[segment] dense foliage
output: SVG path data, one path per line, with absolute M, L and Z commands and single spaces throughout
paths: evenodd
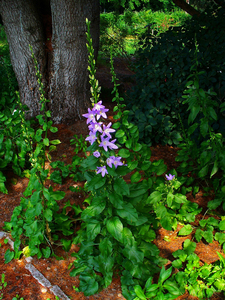
M 115 12 L 103 13 L 101 14 L 100 33 L 100 55 L 109 56 L 110 49 L 112 51 L 114 56 L 126 56 L 134 53 L 139 47 L 138 43 L 142 40 L 142 36 L 146 30 L 151 31 L 155 35 L 157 35 L 168 30 L 169 27 L 173 26 L 177 26 L 183 24 L 183 22 L 191 17 L 184 12 L 179 10 L 177 10 L 167 13 L 160 11 L 153 12 L 151 9 L 144 9 L 140 11 L 132 11 L 131 9 L 127 9 L 121 14 L 116 14 Z
M 224 101 L 225 93 L 225 74 L 224 55 L 225 37 L 221 28 L 225 28 L 224 17 L 224 9 L 221 8 L 215 13 L 208 11 L 199 18 L 193 18 L 187 21 L 184 26 L 171 28 L 166 32 L 155 37 L 147 32 L 143 37 L 141 48 L 137 53 L 138 56 L 136 64 L 136 85 L 129 94 L 127 100 L 127 106 L 130 111 L 130 120 L 138 125 L 141 140 L 150 145 L 156 143 L 178 144 L 181 132 L 180 118 L 185 128 L 188 126 L 187 121 L 188 117 L 187 110 L 187 106 L 183 104 L 182 95 L 184 89 L 191 71 L 191 67 L 195 58 L 196 42 L 198 45 L 198 58 L 200 75 L 199 80 L 200 87 L 206 90 L 213 88 L 217 95 L 213 95 L 213 99 L 218 105 Z M 225 129 L 223 115 L 219 114 L 218 121 L 214 123 L 214 128 L 224 133 Z

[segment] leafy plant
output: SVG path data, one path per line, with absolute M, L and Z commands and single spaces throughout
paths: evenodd
M 5 280 L 5 275 L 3 272 L 1 275 L 0 290 L 0 299 L 3 299 L 3 292 L 2 292 L 4 289 L 5 287 L 6 289 L 7 283 Z
M 153 278 L 154 277 L 150 277 L 147 281 L 143 290 L 140 285 L 138 285 L 134 286 L 134 290 L 137 296 L 133 299 L 135 300 L 139 300 L 139 299 L 143 300 L 152 299 L 164 299 L 171 300 L 175 299 L 184 293 L 184 287 L 180 286 L 178 282 L 176 282 L 176 276 L 174 275 L 169 279 L 168 279 L 171 275 L 172 271 L 172 267 L 166 270 L 164 266 L 163 266 L 161 270 L 159 275 L 158 282 L 154 284 L 153 282 L 152 284 Z
M 188 123 L 187 104 L 183 104 L 182 95 L 189 76 L 191 71 L 192 62 L 195 57 L 195 42 L 197 38 L 198 50 L 198 58 L 199 84 L 204 91 L 209 91 L 212 87 L 216 94 L 210 94 L 212 101 L 217 104 L 216 112 L 219 118 L 213 122 L 212 126 L 216 133 L 220 132 L 224 135 L 224 118 L 218 109 L 220 104 L 223 102 L 225 94 L 225 80 L 224 76 L 225 72 L 223 68 L 224 46 L 225 40 L 220 28 L 224 28 L 224 9 L 220 8 L 217 12 L 211 13 L 208 11 L 197 19 L 193 18 L 185 23 L 183 26 L 174 27 L 154 38 L 153 36 L 149 37 L 149 31 L 143 36 L 139 51 L 137 52 L 136 69 L 136 85 L 128 94 L 126 101 L 127 107 L 130 111 L 129 116 L 129 120 L 138 126 L 140 134 L 140 140 L 149 145 L 160 144 L 179 144 L 181 134 L 179 116 L 181 117 L 185 129 L 188 129 Z
M 54 234 L 58 230 L 62 230 L 65 235 L 69 235 L 74 232 L 70 230 L 72 221 L 64 214 L 57 214 L 59 207 L 56 202 L 64 198 L 65 193 L 61 191 L 54 191 L 52 186 L 46 188 L 45 183 L 49 173 L 49 169 L 44 167 L 47 160 L 51 160 L 50 152 L 53 151 L 60 142 L 59 140 L 54 140 L 50 141 L 47 136 L 48 129 L 54 133 L 58 129 L 52 126 L 53 121 L 49 120 L 51 116 L 51 112 L 46 110 L 46 104 L 48 101 L 44 96 L 44 90 L 40 72 L 38 71 L 37 61 L 34 56 L 31 48 L 32 55 L 36 68 L 41 97 L 40 99 L 42 115 L 37 116 L 40 127 L 33 135 L 29 135 L 29 128 L 24 127 L 27 137 L 32 136 L 27 140 L 32 150 L 33 140 L 35 143 L 35 150 L 30 155 L 30 162 L 32 167 L 29 173 L 29 182 L 19 205 L 14 210 L 10 222 L 5 222 L 5 229 L 11 231 L 12 236 L 15 240 L 14 245 L 14 253 L 8 249 L 5 254 L 5 263 L 9 262 L 12 258 L 19 258 L 22 253 L 26 256 L 32 256 L 36 254 L 38 258 L 43 256 L 47 258 L 52 254 L 52 244 L 54 240 L 58 239 L 58 235 Z M 66 250 L 68 247 L 67 241 L 62 241 Z M 78 214 L 80 213 L 79 209 L 75 209 Z M 45 248 L 41 245 L 48 244 Z M 70 207 L 70 202 L 66 204 Z

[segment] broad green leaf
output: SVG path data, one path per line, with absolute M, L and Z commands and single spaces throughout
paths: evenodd
M 171 208 L 172 204 L 174 198 L 174 196 L 170 191 L 167 196 L 167 204 L 169 208 L 170 206 Z
M 116 193 L 124 195 L 129 195 L 129 187 L 127 183 L 125 182 L 123 178 L 116 178 L 113 184 L 114 189 Z
M 140 181 L 142 177 L 140 173 L 138 171 L 134 173 L 131 177 L 131 182 L 134 183 Z
M 66 193 L 62 191 L 53 191 L 49 194 L 51 194 L 51 198 L 53 198 L 55 200 L 62 200 L 65 196 Z
M 153 191 L 155 192 L 151 193 L 149 197 L 147 198 L 146 203 L 149 204 L 157 204 L 162 198 L 162 194 L 158 191 Z
M 122 137 L 126 134 L 125 133 L 122 129 L 118 129 L 120 130 L 116 131 L 115 137 L 117 138 L 121 138 Z
M 187 200 L 186 196 L 179 193 L 178 193 L 174 195 L 174 199 L 176 203 L 183 203 L 187 202 Z
M 144 254 L 141 250 L 140 252 L 138 248 L 136 245 L 126 245 L 123 251 L 123 255 L 129 259 L 133 264 L 138 263 L 142 263 L 144 258 Z
M 207 226 L 207 230 L 203 232 L 203 236 L 205 240 L 209 243 L 212 243 L 213 241 L 213 230 L 214 230 L 213 226 Z
M 178 297 L 178 296 L 182 295 L 182 294 L 179 288 L 176 283 L 176 282 L 168 280 L 167 280 L 163 286 L 170 294 Z
M 188 124 L 192 123 L 194 121 L 200 110 L 200 106 L 192 106 L 191 111 L 188 118 Z
M 48 222 L 51 222 L 52 220 L 53 213 L 51 209 L 47 208 L 48 209 L 45 209 L 43 214 L 45 218 Z
M 183 236 L 188 235 L 192 232 L 193 229 L 191 225 L 189 224 L 185 225 L 184 226 L 179 232 L 178 235 L 185 235 Z
M 85 210 L 82 211 L 81 217 L 84 221 L 87 218 L 94 217 L 92 216 L 97 216 L 105 209 L 106 203 L 106 198 L 102 197 L 97 197 L 92 201 L 92 205 L 88 206 Z
M 55 145 L 57 145 L 61 143 L 61 141 L 57 139 L 58 140 L 52 140 L 51 139 L 50 144 Z
M 206 176 L 208 173 L 209 165 L 208 164 L 206 165 L 198 172 L 198 176 L 201 178 Z
M 5 264 L 10 262 L 14 257 L 14 252 L 9 250 L 10 249 L 7 249 L 4 256 L 5 260 Z
M 104 240 L 103 238 L 99 244 L 99 249 L 101 252 L 103 256 L 107 257 L 111 255 L 112 253 L 113 248 L 112 246 L 112 242 L 108 239 L 110 238 L 104 238 Z
M 216 232 L 215 236 L 215 240 L 217 240 L 220 244 L 220 245 L 224 243 L 225 243 L 225 233 Z
M 80 282 L 79 289 L 79 290 L 83 292 L 85 296 L 90 296 L 96 294 L 98 291 L 99 285 L 98 287 L 98 282 L 91 276 L 86 276 L 81 274 L 79 277 Z
M 128 162 L 128 167 L 130 170 L 134 170 L 138 165 L 138 161 L 136 160 Z
M 136 294 L 139 298 L 139 299 L 143 300 L 147 300 L 147 298 L 146 298 L 144 293 L 142 289 L 139 285 L 135 285 L 134 288 L 134 290 Z
M 78 275 L 87 269 L 87 267 L 88 266 L 85 265 L 81 266 L 77 268 L 75 268 L 70 272 L 70 276 L 73 277 L 74 277 Z
M 48 138 L 44 138 L 43 140 L 43 144 L 46 146 L 49 146 L 49 139 Z
M 195 251 L 196 247 L 196 243 L 191 241 L 188 239 L 186 239 L 183 246 L 184 251 L 189 255 Z
M 211 117 L 215 120 L 217 120 L 217 115 L 215 111 L 212 107 L 209 106 L 207 109 L 207 110 Z
M 120 194 L 119 194 L 114 191 L 113 192 L 109 194 L 109 199 L 113 206 L 118 209 L 123 209 L 123 204 L 124 204 L 123 200 L 123 196 Z
M 117 209 L 116 211 L 119 216 L 124 219 L 127 220 L 128 224 L 133 225 L 135 224 L 138 218 L 138 215 L 136 210 L 131 203 L 124 203 L 123 208 L 124 209 Z
M 130 151 L 127 149 L 120 149 L 118 153 L 118 155 L 122 157 L 123 158 L 128 158 L 130 155 Z
M 41 250 L 43 254 L 43 255 L 45 258 L 49 258 L 51 254 L 51 249 L 48 247 L 44 248 L 41 249 Z
M 109 233 L 118 241 L 123 243 L 123 225 L 119 218 L 117 217 L 113 217 L 107 221 L 106 226 Z
M 88 222 L 86 227 L 87 229 L 87 236 L 88 240 L 94 240 L 98 234 L 99 234 L 101 230 L 101 226 L 99 222 L 96 220 L 92 220 Z
M 141 181 L 143 182 L 140 182 L 136 184 L 131 184 L 130 187 L 130 191 L 129 198 L 135 198 L 140 197 L 140 201 L 142 198 L 140 196 L 145 194 L 148 191 L 149 187 L 148 183 L 145 181 Z
M 222 231 L 225 231 L 225 220 L 221 221 L 220 221 L 219 225 L 219 229 Z
M 160 273 L 159 277 L 158 282 L 161 286 L 165 280 L 169 278 L 172 272 L 172 267 L 170 267 L 170 268 L 166 270 L 164 266 L 163 266 L 160 272 Z
M 210 178 L 216 174 L 219 168 L 218 167 L 218 163 L 219 162 L 215 161 L 210 175 Z
M 195 237 L 198 243 L 199 241 L 200 243 L 201 238 L 202 240 L 203 235 L 203 231 L 202 230 L 198 228 L 195 233 Z

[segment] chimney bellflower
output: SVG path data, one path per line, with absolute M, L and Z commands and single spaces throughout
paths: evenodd
M 106 166 L 101 166 L 103 167 L 97 167 L 97 174 L 101 173 L 102 177 L 104 177 L 107 173 L 108 175 L 108 170 L 107 172 Z
M 82 115 L 87 118 L 87 124 L 91 122 L 97 123 L 96 122 L 95 118 L 96 112 L 97 111 L 91 110 L 89 107 L 88 109 L 88 113 Z
M 166 175 L 168 174 L 165 175 L 167 180 L 170 181 L 174 179 L 175 177 L 175 175 L 170 175 L 172 174 Z
M 109 138 L 110 137 L 104 138 L 102 135 L 101 137 L 101 144 L 100 142 L 99 147 L 103 147 L 105 151 L 108 151 L 108 146 L 111 150 L 114 149 L 118 149 L 118 147 L 114 144 L 116 140 L 111 141 L 110 143 Z

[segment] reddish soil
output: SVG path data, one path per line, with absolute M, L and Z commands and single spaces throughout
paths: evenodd
M 59 246 L 55 248 L 55 253 L 65 259 L 57 261 L 54 257 L 47 259 L 38 259 L 34 257 L 31 263 L 49 280 L 52 286 L 57 285 L 70 299 L 77 300 L 91 299 L 89 300 L 101 299 L 108 300 L 125 299 L 121 293 L 120 280 L 119 276 L 114 278 L 112 284 L 97 295 L 86 297 L 81 293 L 76 292 L 73 287 L 78 287 L 79 281 L 77 277 L 70 277 L 68 268 L 75 259 L 69 255 L 73 252 L 78 250 L 78 246 L 72 245 L 71 251 L 66 252 Z M 11 300 L 18 295 L 26 300 L 39 300 L 56 299 L 50 288 L 43 287 L 30 273 L 24 266 L 28 264 L 23 256 L 20 260 L 14 260 L 7 264 L 4 263 L 4 253 L 11 246 L 4 243 L 4 237 L 0 241 L 1 245 L 0 250 L 0 286 L 1 284 L 1 274 L 5 273 L 5 279 L 7 286 L 0 291 L 0 299 Z M 7 180 L 8 195 L 0 194 L 0 231 L 3 230 L 4 222 L 10 220 L 13 210 L 20 202 L 20 198 L 29 180 L 25 178 L 19 178 L 11 173 L 8 173 Z M 58 133 L 54 134 L 54 139 L 58 138 L 62 141 L 52 156 L 52 160 L 62 160 L 67 163 L 71 163 L 74 152 L 74 147 L 69 143 L 74 134 L 86 136 L 88 131 L 85 119 L 70 126 L 61 125 L 57 126 L 59 130 Z M 176 235 L 181 227 L 180 224 L 175 232 L 170 232 L 163 229 L 158 230 L 155 244 L 159 247 L 161 256 L 167 258 L 169 266 L 173 251 L 175 251 L 182 248 L 182 244 L 186 238 L 192 239 L 192 236 L 182 237 Z M 177 153 L 177 148 L 166 146 L 151 147 L 152 153 L 151 161 L 161 159 L 167 164 L 169 170 L 173 168 L 177 168 L 178 164 L 175 160 Z M 196 251 L 202 262 L 211 263 L 218 259 L 216 251 L 223 253 L 217 241 L 207 245 L 201 242 L 197 244 Z M 77 184 L 71 180 L 73 179 L 64 180 L 63 185 L 55 184 L 53 189 L 65 191 L 66 196 L 61 202 L 61 206 L 70 199 L 71 204 L 80 204 L 84 199 L 83 193 L 74 193 L 69 190 L 69 186 Z M 206 208 L 208 201 L 213 199 L 213 196 L 204 196 L 201 190 L 194 199 L 191 193 L 187 194 L 188 199 L 199 204 L 201 207 Z M 104 82 L 109 73 L 104 70 L 105 67 L 101 67 L 98 73 L 100 84 L 110 88 L 110 76 L 107 82 L 108 86 Z M 126 66 L 119 63 L 118 69 L 116 71 L 126 75 L 133 74 Z M 107 94 L 103 103 L 110 108 L 109 119 L 113 118 L 112 110 L 113 106 L 109 99 Z M 187 291 L 186 294 L 176 299 L 194 300 L 199 298 L 190 296 Z M 220 294 L 214 294 L 211 300 L 224 299 L 224 296 Z M 165 236 L 169 237 L 169 242 L 164 240 Z M 199 220 L 203 215 L 198 215 Z M 125 89 L 128 87 L 124 84 Z

